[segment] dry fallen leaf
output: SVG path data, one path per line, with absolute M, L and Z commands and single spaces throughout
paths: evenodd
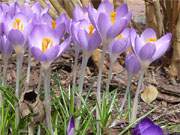
M 92 56 L 91 56 L 93 61 L 97 68 L 99 68 L 99 62 L 100 64 L 102 50 L 100 49 L 95 49 L 97 50 L 93 51 Z M 108 70 L 106 66 L 107 61 L 105 57 L 105 60 L 103 64 L 103 73 L 107 73 Z
M 101 50 L 99 49 L 95 49 L 97 50 L 93 51 L 92 56 L 92 58 L 96 66 L 99 67 L 99 62 L 101 55 Z
M 156 99 L 158 95 L 158 91 L 157 88 L 152 85 L 149 85 L 149 86 L 145 88 L 141 94 L 141 98 L 144 102 L 149 104 Z

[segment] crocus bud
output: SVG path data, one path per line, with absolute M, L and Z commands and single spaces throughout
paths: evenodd
M 75 126 L 75 122 L 73 117 L 71 117 L 68 124 L 67 131 L 67 135 L 74 135 L 74 134 L 75 130 L 74 132 Z
M 145 118 L 141 120 L 135 127 L 132 131 L 132 135 L 163 135 L 163 130 L 160 128 L 161 127 L 155 124 L 148 118 Z
M 141 68 L 140 63 L 135 54 L 133 53 L 131 53 L 127 55 L 125 61 L 125 65 L 126 69 L 129 74 L 137 74 L 140 70 Z

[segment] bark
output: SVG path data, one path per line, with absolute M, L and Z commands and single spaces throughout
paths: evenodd
M 174 36 L 173 50 L 173 54 L 171 68 L 172 72 L 171 70 L 171 75 L 175 77 L 180 75 L 180 69 L 179 71 L 180 67 L 180 12 L 179 15 L 175 31 Z
M 49 0 L 51 4 L 56 10 L 59 14 L 63 12 L 65 12 L 65 11 L 61 5 L 57 0 Z
M 49 14 L 54 18 L 56 18 L 58 15 L 55 9 L 51 6 L 51 8 L 49 10 Z M 46 8 L 47 6 L 47 2 L 46 4 L 45 0 L 39 0 L 40 3 L 42 7 Z
M 146 23 L 147 27 L 151 27 L 152 28 L 156 30 L 154 31 L 158 31 L 157 25 L 158 27 L 158 25 L 155 14 L 155 10 L 153 2 L 150 0 L 145 0 L 145 4 L 146 14 Z
M 161 6 L 160 5 L 159 0 L 158 0 L 154 1 L 153 5 L 154 3 L 154 7 L 155 13 L 154 11 L 156 19 L 158 26 L 158 36 L 159 38 L 161 34 L 162 35 L 164 32 L 163 18 L 163 16 L 160 10 L 161 10 Z
M 180 1 L 170 1 L 172 2 L 167 4 L 171 4 L 171 9 L 173 9 L 172 12 L 171 17 L 172 15 L 170 26 L 170 30 L 172 31 L 173 35 L 173 47 L 172 45 L 173 50 L 173 54 L 171 60 L 170 70 L 169 72 L 171 77 L 179 77 L 180 79 L 179 74 L 180 76 L 180 69 L 179 71 L 180 67 Z

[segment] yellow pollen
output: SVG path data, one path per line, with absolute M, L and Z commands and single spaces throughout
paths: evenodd
M 91 23 L 88 27 L 89 32 L 87 33 L 90 35 L 92 35 L 94 31 L 94 27 Z
M 155 38 L 150 38 L 145 41 L 147 42 L 154 42 L 158 40 Z
M 49 47 L 50 48 L 52 46 L 53 42 L 51 38 L 43 38 L 42 43 L 42 52 L 45 53 Z
M 24 26 L 21 20 L 22 19 L 16 18 L 13 23 L 13 28 L 17 30 L 22 31 L 24 30 Z
M 113 11 L 112 11 L 110 15 L 111 20 L 112 24 L 114 24 L 116 20 L 116 17 L 117 13 Z
M 122 39 L 124 37 L 122 36 L 124 35 L 120 34 L 115 38 L 118 39 Z
M 56 21 L 54 20 L 52 20 L 51 24 L 52 22 L 52 28 L 55 29 L 56 27 Z

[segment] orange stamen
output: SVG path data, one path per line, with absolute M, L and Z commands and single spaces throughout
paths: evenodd
M 51 24 L 52 22 L 52 28 L 55 29 L 57 24 L 56 25 L 56 21 L 54 20 L 52 20 Z
M 23 31 L 24 30 L 24 26 L 21 20 L 22 19 L 16 18 L 13 23 L 13 28 L 19 30 L 19 31 Z
M 115 38 L 118 39 L 122 39 L 124 37 L 122 36 L 124 35 L 120 34 Z
M 145 41 L 147 42 L 154 42 L 158 40 L 155 38 L 150 38 Z
M 51 47 L 53 42 L 51 38 L 43 38 L 42 43 L 42 51 L 43 53 L 47 51 L 47 49 Z
M 92 35 L 94 31 L 94 27 L 91 23 L 88 28 L 89 30 L 88 34 L 91 35 Z
M 114 24 L 116 20 L 117 13 L 113 11 L 112 11 L 110 15 L 111 20 L 112 24 Z

